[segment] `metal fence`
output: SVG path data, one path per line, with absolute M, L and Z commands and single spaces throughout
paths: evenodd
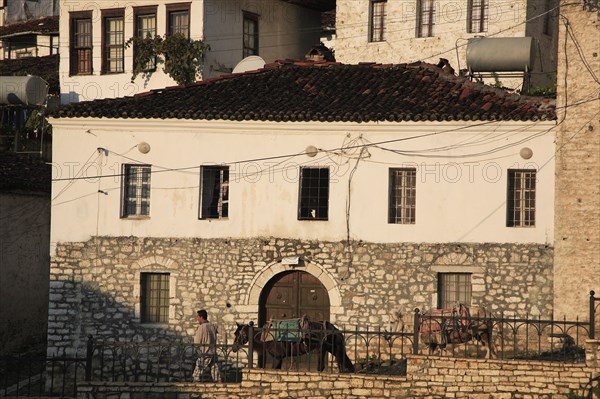
M 590 325 L 590 332 L 589 337 L 594 340 L 596 336 L 596 330 L 600 324 L 600 317 L 596 321 L 596 315 L 598 314 L 600 306 L 600 297 L 596 298 L 595 293 L 592 289 L 590 292 L 589 312 L 590 316 L 589 315 Z
M 197 360 L 208 350 L 200 345 L 177 342 L 108 342 L 96 341 L 90 336 L 88 340 L 85 379 L 89 381 L 165 382 L 191 382 L 199 379 L 192 376 Z M 241 357 L 247 358 L 247 354 L 237 353 L 232 353 L 231 346 L 225 342 L 217 346 L 215 356 L 216 361 L 214 367 L 215 373 L 204 381 L 241 382 L 241 369 L 244 362 Z
M 0 396 L 19 397 L 37 396 L 52 397 L 75 397 L 78 381 L 83 380 L 86 366 L 86 356 L 60 357 L 51 357 L 31 355 L 19 355 L 17 356 L 6 356 L 0 357 Z
M 595 325 L 600 301 L 592 290 L 590 294 L 590 321 L 572 321 L 498 315 L 491 317 L 473 317 L 449 313 L 425 316 L 416 308 L 411 323 L 389 332 L 385 329 L 356 326 L 349 328 L 339 326 L 345 353 L 355 373 L 398 375 L 406 375 L 406 354 L 430 354 L 431 333 L 422 332 L 422 325 L 438 325 L 438 340 L 446 343 L 443 355 L 476 358 L 484 358 L 486 351 L 476 340 L 480 331 L 471 329 L 473 325 L 490 327 L 498 359 L 513 359 L 576 363 L 585 361 L 584 340 L 597 335 Z M 182 342 L 109 342 L 96 340 L 90 336 L 86 347 L 75 356 L 67 357 L 24 356 L 0 357 L 0 396 L 74 396 L 79 381 L 164 382 L 189 382 L 199 380 L 193 374 L 197 359 L 206 351 L 201 346 Z M 271 368 L 276 364 L 267 349 L 253 346 L 252 341 L 233 351 L 233 334 L 219 335 L 213 375 L 206 379 L 233 383 L 241 381 L 241 370 L 245 367 L 260 367 Z M 323 330 L 287 329 L 283 335 L 299 337 L 280 345 L 286 350 L 281 369 L 320 371 L 320 350 L 326 342 L 313 342 Z M 325 372 L 340 373 L 340 365 L 331 353 L 326 353 L 323 363 Z M 278 336 L 277 330 L 252 327 L 252 335 L 263 338 L 267 335 Z M 464 339 L 452 340 L 462 334 Z M 314 349 L 303 354 L 308 347 Z M 346 371 L 346 364 L 342 363 L 342 368 Z

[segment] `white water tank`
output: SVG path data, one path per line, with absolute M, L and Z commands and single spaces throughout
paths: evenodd
M 527 71 L 531 70 L 534 60 L 534 52 L 533 39 L 530 37 L 513 37 L 491 38 L 474 38 L 468 40 L 466 59 L 468 68 L 474 72 L 506 72 Z
M 33 106 L 40 106 L 45 104 L 48 93 L 48 85 L 46 81 L 37 76 L 0 76 L 0 104 L 22 105 Z

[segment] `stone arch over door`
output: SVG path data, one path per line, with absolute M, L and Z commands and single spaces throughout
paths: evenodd
M 330 313 L 330 322 L 335 323 L 338 315 L 342 314 L 342 310 L 341 296 L 336 282 L 331 274 L 312 262 L 307 262 L 303 267 L 294 267 L 277 263 L 267 266 L 257 273 L 251 282 L 248 290 L 245 296 L 242 310 L 249 314 L 259 315 L 258 314 L 260 304 L 261 294 L 273 277 L 282 273 L 293 271 L 301 271 L 309 273 L 320 281 L 327 291 L 329 297 Z

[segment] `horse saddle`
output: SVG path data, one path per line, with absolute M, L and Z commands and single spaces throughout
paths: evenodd
M 448 333 L 454 330 L 467 328 L 469 324 L 470 312 L 466 306 L 461 304 L 457 307 L 438 309 L 433 309 L 426 312 L 422 313 L 420 327 L 419 329 L 420 333 L 434 333 L 443 332 Z

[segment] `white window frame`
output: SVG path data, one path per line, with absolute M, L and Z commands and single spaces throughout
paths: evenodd
M 123 165 L 122 180 L 122 197 L 121 218 L 142 217 L 149 217 L 150 213 L 151 165 L 129 164 Z M 130 171 L 137 170 L 133 179 Z M 135 208 L 135 212 L 131 212 L 131 203 Z

